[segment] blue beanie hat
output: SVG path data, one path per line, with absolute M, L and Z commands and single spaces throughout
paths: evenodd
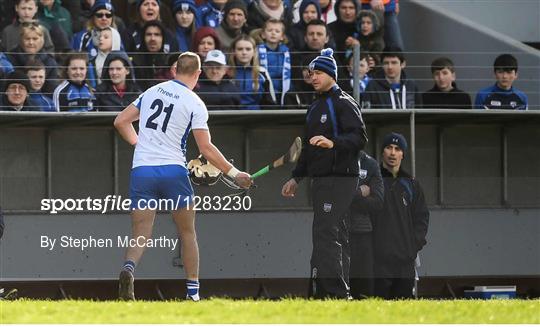
M 174 0 L 173 5 L 173 15 L 182 10 L 188 9 L 195 13 L 197 12 L 197 8 L 195 3 L 194 0 Z
M 393 132 L 389 134 L 388 134 L 384 137 L 382 145 L 382 149 L 386 148 L 388 145 L 392 144 L 398 146 L 404 153 L 407 151 L 408 145 L 406 140 L 404 136 L 403 135 L 398 133 Z
M 139 9 L 141 5 L 142 5 L 145 0 L 137 0 L 137 9 Z M 156 0 L 158 4 L 159 7 L 160 5 L 160 0 Z
M 114 7 L 111 2 L 110 0 L 97 0 L 94 4 L 91 9 L 92 14 L 96 13 L 97 11 L 101 9 L 105 9 L 111 12 L 112 13 L 114 13 Z
M 333 56 L 333 49 L 329 48 L 321 50 L 321 55 L 317 56 L 309 65 L 309 71 L 318 70 L 323 71 L 333 78 L 337 82 L 337 64 Z

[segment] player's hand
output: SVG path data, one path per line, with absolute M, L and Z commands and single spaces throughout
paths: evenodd
M 298 184 L 297 183 L 294 178 L 292 178 L 283 185 L 282 190 L 282 196 L 287 197 L 294 197 L 295 194 L 297 189 Z
M 332 141 L 321 135 L 320 135 L 312 137 L 309 141 L 311 143 L 309 144 L 316 146 L 329 149 L 333 148 L 334 144 L 333 141 Z
M 384 11 L 384 5 L 382 0 L 371 0 L 370 2 L 372 10 L 377 11 Z
M 370 194 L 370 187 L 366 185 L 361 185 L 360 188 L 360 192 L 363 198 L 364 197 L 368 197 Z
M 251 179 L 251 175 L 245 172 L 239 172 L 234 179 L 235 179 L 235 182 L 241 187 L 245 189 L 246 189 L 250 188 L 253 183 L 253 180 Z

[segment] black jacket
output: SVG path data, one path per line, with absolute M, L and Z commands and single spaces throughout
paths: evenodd
M 367 142 L 367 134 L 359 106 L 353 98 L 335 85 L 328 91 L 320 94 L 317 100 L 311 105 L 306 114 L 306 119 L 302 150 L 296 167 L 291 174 L 297 181 L 306 176 L 318 177 L 323 176 L 357 176 L 359 172 L 358 161 L 358 154 L 364 147 Z M 310 137 L 322 135 L 334 142 L 334 147 L 330 149 L 314 146 L 309 144 Z
M 431 89 L 422 94 L 423 108 L 436 109 L 472 109 L 472 104 L 471 99 L 469 94 L 457 88 L 457 85 L 453 81 L 453 89 L 448 92 L 444 92 L 439 89 L 436 85 Z
M 369 83 L 364 93 L 362 93 L 362 109 L 404 109 L 403 102 L 403 97 L 405 97 L 405 109 L 421 108 L 422 101 L 420 93 L 416 85 L 412 80 L 408 80 L 405 71 L 402 70 L 399 88 L 399 92 L 391 89 L 391 86 L 386 79 L 383 70 L 380 69 L 374 73 L 373 78 Z M 394 102 L 391 101 L 393 93 Z
M 360 35 L 356 21 L 349 23 L 344 22 L 341 18 L 339 12 L 339 6 L 343 0 L 337 0 L 334 5 L 334 11 L 338 20 L 328 24 L 328 28 L 335 41 L 335 47 L 337 54 L 336 58 L 343 62 L 345 61 L 345 52 L 348 48 L 345 42 L 348 37 L 352 37 L 358 40 Z M 353 1 L 354 5 L 356 9 L 356 14 L 360 12 L 359 1 Z
M 360 152 L 359 161 L 360 169 L 358 191 L 353 200 L 351 207 L 351 222 L 350 231 L 354 233 L 363 233 L 372 232 L 373 228 L 372 219 L 383 209 L 384 201 L 384 186 L 378 162 L 373 158 L 363 151 Z M 366 197 L 363 197 L 360 191 L 360 185 L 367 185 L 370 189 L 370 195 Z
M 396 178 L 381 165 L 381 173 L 384 184 L 384 208 L 374 220 L 374 248 L 376 261 L 380 264 L 388 264 L 409 263 L 414 261 L 418 253 L 426 243 L 426 237 L 429 221 L 429 213 L 421 186 L 417 180 L 401 169 Z
M 94 107 L 96 111 L 121 111 L 135 100 L 139 95 L 142 92 L 135 80 L 135 73 L 131 61 L 125 52 L 121 51 L 112 51 L 107 57 L 103 65 L 102 84 L 98 85 L 95 92 L 96 100 Z M 126 78 L 126 89 L 122 98 L 113 87 L 113 85 L 110 79 L 109 68 L 111 61 L 121 59 L 129 69 L 130 73 Z
M 228 79 L 223 79 L 218 85 L 216 82 L 206 79 L 201 79 L 194 91 L 206 105 L 209 110 L 231 110 L 240 109 L 240 89 Z

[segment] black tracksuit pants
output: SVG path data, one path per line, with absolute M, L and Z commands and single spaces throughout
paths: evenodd
M 409 262 L 375 263 L 375 295 L 387 299 L 404 299 L 413 298 L 413 292 L 415 273 L 414 261 Z
M 350 254 L 350 286 L 351 296 L 355 299 L 364 299 L 374 295 L 374 281 L 373 268 L 374 262 L 373 249 L 372 232 L 366 232 L 364 233 L 349 233 Z
M 318 177 L 312 179 L 312 198 L 314 214 L 312 232 L 313 250 L 311 260 L 311 279 L 309 295 L 315 298 L 346 298 L 350 295 L 347 278 L 348 264 L 343 258 L 343 251 L 348 238 L 347 228 L 345 223 L 357 187 L 358 177 Z

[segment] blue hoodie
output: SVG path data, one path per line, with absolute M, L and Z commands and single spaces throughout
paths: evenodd
M 240 99 L 241 109 L 248 110 L 259 110 L 264 91 L 264 84 L 266 81 L 262 73 L 259 74 L 259 86 L 258 90 L 254 90 L 253 87 L 254 85 L 252 77 L 252 66 L 236 66 L 236 74 L 233 82 L 237 85 L 241 92 Z
M 215 6 L 212 0 L 208 0 L 207 3 L 199 7 L 199 13 L 198 15 L 202 26 L 208 26 L 213 28 L 217 28 L 221 23 L 223 19 L 223 12 Z
M 192 28 L 184 28 L 177 24 L 175 26 L 175 34 L 176 40 L 178 44 L 179 50 L 181 52 L 189 51 L 192 41 Z M 187 5 L 192 13 L 194 13 L 194 27 L 196 31 L 201 25 L 200 18 L 200 13 L 195 4 L 194 0 L 175 0 L 173 4 L 172 12 L 174 21 L 176 21 L 176 13 L 181 10 L 183 5 Z

